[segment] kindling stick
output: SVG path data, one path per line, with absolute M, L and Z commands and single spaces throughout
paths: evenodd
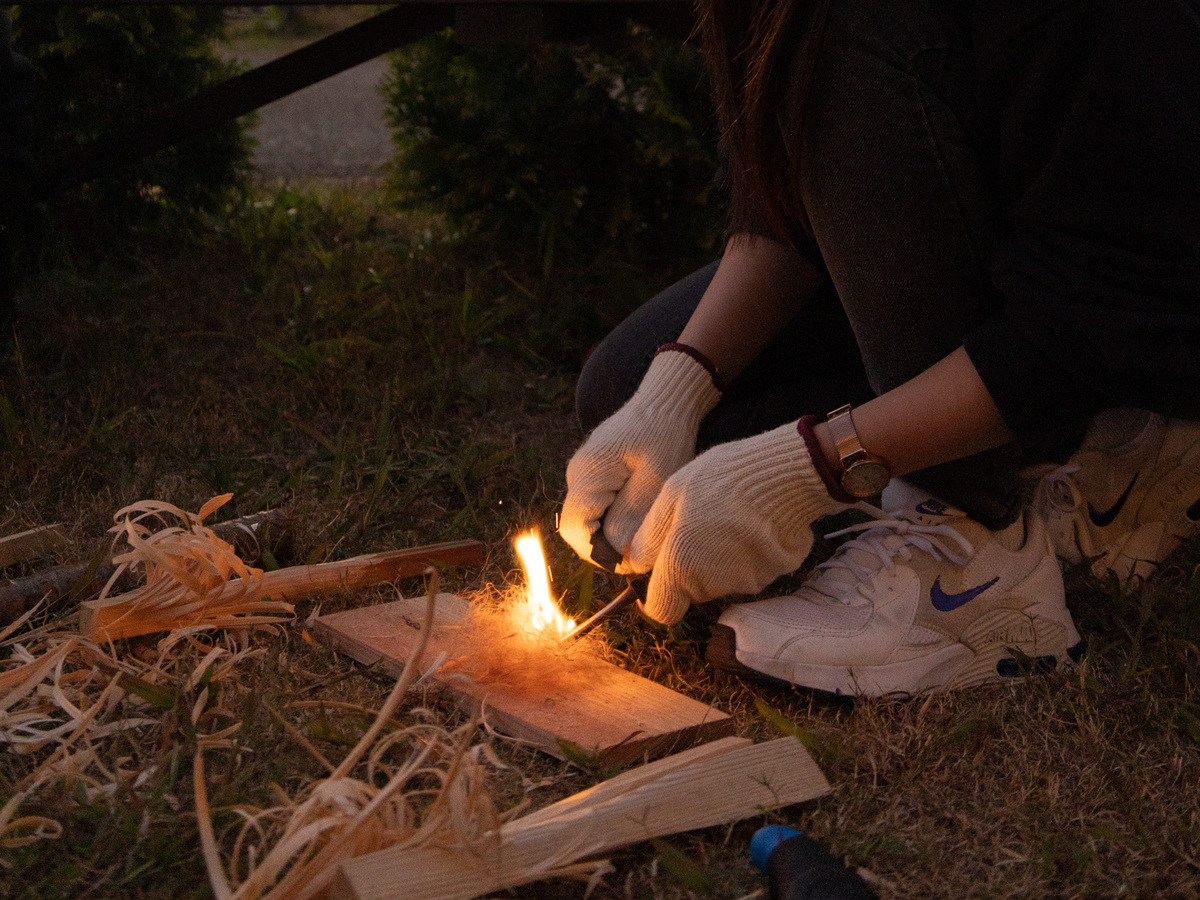
M 112 640 L 200 624 L 237 627 L 236 614 L 230 608 L 243 605 L 255 609 L 269 599 L 272 604 L 292 600 L 329 590 L 348 590 L 423 574 L 429 565 L 482 565 L 484 547 L 479 541 L 465 540 L 362 555 L 351 559 L 308 566 L 296 566 L 263 573 L 251 583 L 235 578 L 209 593 L 185 598 L 173 606 L 153 609 L 138 608 L 134 591 L 130 592 L 132 600 L 94 608 L 85 607 L 80 629 L 82 634 L 94 640 Z M 213 613 L 218 617 L 214 621 L 208 613 Z

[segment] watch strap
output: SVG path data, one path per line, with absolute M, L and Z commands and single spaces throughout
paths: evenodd
M 863 458 L 869 455 L 861 443 L 854 424 L 851 412 L 851 406 L 847 404 L 829 413 L 826 422 L 838 456 L 844 469 L 857 458 Z
M 814 415 L 805 415 L 797 422 L 797 431 L 804 441 L 812 459 L 813 468 L 820 477 L 832 498 L 842 503 L 857 504 L 861 499 L 848 493 L 842 485 L 839 477 L 835 474 L 827 461 L 813 430 L 818 421 Z

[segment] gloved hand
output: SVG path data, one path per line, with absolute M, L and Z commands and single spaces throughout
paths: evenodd
M 799 567 L 813 545 L 812 522 L 848 506 L 834 499 L 814 465 L 806 442 L 793 422 L 757 436 L 716 446 L 683 467 L 666 482 L 633 540 L 629 555 L 629 568 L 638 573 L 652 572 L 644 609 L 649 616 L 667 625 L 679 621 L 690 605 L 733 593 L 756 593 L 778 577 Z
M 700 421 L 717 403 L 721 395 L 709 370 L 685 352 L 665 348 L 655 356 L 637 391 L 622 407 L 597 427 L 571 459 L 566 472 L 568 491 L 560 518 L 559 533 L 582 559 L 591 559 L 591 538 L 603 518 L 604 535 L 615 549 L 624 555 L 665 480 L 694 456 Z

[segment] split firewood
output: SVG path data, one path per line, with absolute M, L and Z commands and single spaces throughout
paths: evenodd
M 39 557 L 65 547 L 68 542 L 62 524 L 55 524 L 31 529 L 6 537 L 0 537 L 0 568 Z
M 98 592 L 112 578 L 118 567 L 113 560 L 114 550 L 99 552 L 90 564 L 57 566 L 31 575 L 9 580 L 0 580 L 0 627 L 15 621 L 42 599 L 52 602 L 73 593 L 82 597 Z M 292 527 L 286 514 L 279 510 L 270 510 L 212 525 L 211 530 L 219 538 L 230 544 L 241 559 L 251 566 L 260 565 L 267 557 L 283 563 L 289 561 L 292 555 Z M 138 580 L 136 571 L 126 570 L 112 586 L 116 591 L 130 591 L 137 587 Z
M 492 841 L 477 841 L 471 846 L 454 845 L 387 848 L 343 862 L 329 892 L 330 900 L 403 900 L 417 896 L 426 900 L 466 900 L 551 877 L 585 874 L 598 858 L 619 848 L 665 835 L 737 821 L 776 808 L 812 799 L 829 792 L 827 781 L 799 741 L 790 737 L 755 745 L 746 739 L 730 737 L 636 768 L 532 814 L 510 820 L 499 827 Z

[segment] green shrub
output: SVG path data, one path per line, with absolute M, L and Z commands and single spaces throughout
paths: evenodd
M 34 115 L 34 157 L 41 169 L 50 166 L 62 151 L 87 143 L 229 77 L 237 70 L 217 56 L 212 46 L 223 30 L 223 13 L 219 7 L 193 6 L 93 7 L 29 4 L 12 8 L 14 50 L 32 61 L 38 76 Z M 241 124 L 231 121 L 134 164 L 110 171 L 81 188 L 69 190 L 52 205 L 60 222 L 75 222 L 94 234 L 97 223 L 110 230 L 112 236 L 194 219 L 195 214 L 216 212 L 247 187 L 251 143 Z
M 713 254 L 724 223 L 723 203 L 713 183 L 716 160 L 712 115 L 698 50 L 675 39 L 660 38 L 632 24 L 618 45 L 554 44 L 529 47 L 467 47 L 456 44 L 448 31 L 395 52 L 385 91 L 397 150 L 389 179 L 390 195 L 400 207 L 444 213 L 453 228 L 510 244 L 519 252 L 537 251 L 546 262 L 555 252 L 594 255 L 604 249 L 645 257 Z

